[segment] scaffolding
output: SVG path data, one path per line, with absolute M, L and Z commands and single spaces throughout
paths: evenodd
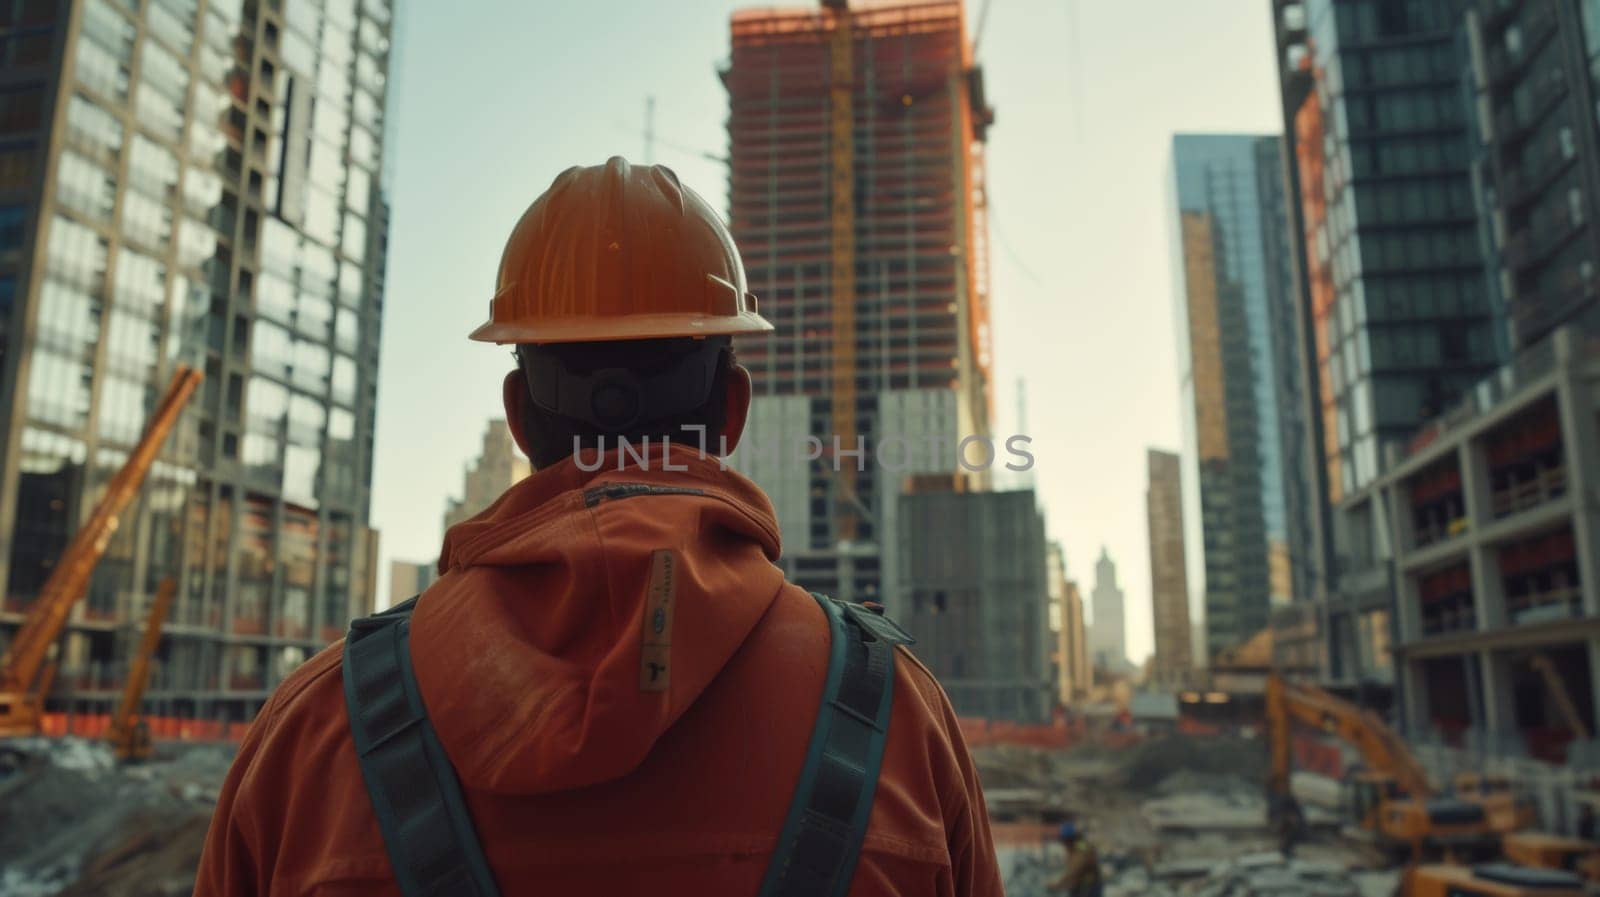
M 987 433 L 991 398 L 986 234 L 982 142 L 992 118 L 965 34 L 962 3 L 946 0 L 901 1 L 786 9 L 750 9 L 733 14 L 731 62 L 722 77 L 730 95 L 730 221 L 754 290 L 777 328 L 773 334 L 738 340 L 741 359 L 753 373 L 757 395 L 802 395 L 812 397 L 814 430 L 847 451 L 875 437 L 876 396 L 890 390 L 946 389 L 958 392 L 962 421 L 969 432 Z M 826 541 L 873 537 L 871 523 L 851 496 L 873 501 L 872 473 L 843 462 L 836 481 L 820 486 L 835 497 L 823 516 L 832 521 Z

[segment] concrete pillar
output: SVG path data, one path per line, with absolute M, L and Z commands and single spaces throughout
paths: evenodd
M 1595 719 L 1600 722 L 1600 638 L 1590 638 L 1587 643 L 1587 650 L 1589 671 L 1589 680 L 1591 699 Z
M 1506 656 L 1490 650 L 1478 652 L 1479 687 L 1482 698 L 1484 713 L 1483 729 L 1488 741 L 1487 745 L 1492 752 L 1502 747 L 1515 736 L 1516 730 L 1515 708 L 1511 688 L 1510 662 Z
M 1426 684 L 1422 660 L 1406 657 L 1400 664 L 1397 670 L 1402 686 L 1399 692 L 1403 703 L 1400 715 L 1406 734 L 1415 739 L 1427 733 L 1430 727 Z
M 1600 552 L 1600 517 L 1588 496 L 1595 485 L 1595 471 L 1600 470 L 1600 434 L 1597 430 L 1595 402 L 1588 384 L 1580 375 L 1583 363 L 1583 349 L 1577 344 L 1575 331 L 1565 327 L 1553 335 L 1557 369 L 1556 398 L 1561 427 L 1568 492 L 1574 499 L 1573 531 L 1577 552 L 1583 611 L 1586 616 L 1600 615 Z

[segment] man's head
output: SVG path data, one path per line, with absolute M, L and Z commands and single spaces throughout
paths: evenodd
M 1058 832 L 1058 837 L 1061 842 L 1069 846 L 1076 844 L 1081 840 L 1082 833 L 1076 823 L 1072 822 L 1065 822 L 1060 825 Z
M 580 448 L 597 448 L 603 437 L 611 448 L 622 438 L 637 446 L 647 439 L 704 448 L 713 455 L 735 448 L 743 431 L 751 395 L 749 371 L 736 363 L 729 336 L 525 345 L 517 348 L 518 368 L 506 374 L 503 389 L 507 418 L 519 446 L 539 469 L 558 462 Z
M 731 336 L 772 331 L 773 327 L 758 314 L 733 240 L 720 216 L 664 166 L 635 167 L 616 156 L 603 165 L 566 170 L 525 212 L 506 244 L 488 322 L 471 334 L 474 340 L 517 345 L 518 368 L 507 375 L 502 392 L 514 436 L 538 468 L 547 466 L 604 437 L 649 438 L 701 444 L 716 452 L 725 436 L 730 451 L 742 432 L 750 397 L 749 373 L 733 361 Z

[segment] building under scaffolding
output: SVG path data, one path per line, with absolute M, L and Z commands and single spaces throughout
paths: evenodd
M 896 502 L 905 474 L 954 470 L 961 436 L 987 435 L 991 399 L 983 140 L 993 116 L 985 101 L 981 71 L 973 65 L 961 2 L 901 2 L 737 12 L 732 18 L 731 61 L 722 76 L 729 94 L 731 224 L 763 312 L 777 327 L 773 334 L 739 340 L 738 351 L 755 379 L 756 397 L 738 466 L 769 491 L 780 511 L 789 574 L 802 584 L 850 599 L 892 594 L 893 565 L 881 553 L 892 550 Z M 808 461 L 803 442 L 810 435 L 822 442 L 821 457 Z M 864 455 L 834 455 L 861 447 Z

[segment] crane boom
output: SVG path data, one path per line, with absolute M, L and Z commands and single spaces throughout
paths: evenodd
M 823 0 L 833 17 L 830 51 L 830 217 L 831 256 L 830 265 L 832 371 L 831 418 L 834 439 L 843 450 L 850 451 L 856 447 L 856 322 L 855 241 L 853 61 L 854 27 L 848 0 Z M 836 503 L 838 539 L 853 539 L 857 531 L 857 518 L 847 503 Z M 836 469 L 847 494 L 855 494 L 855 470 L 853 466 L 838 467 L 835 455 Z
M 203 378 L 202 371 L 180 364 L 140 439 L 88 517 L 57 559 L 53 570 L 0 661 L 0 735 L 35 734 L 39 729 L 44 699 L 40 676 L 52 647 L 64 628 L 72 608 L 85 594 L 92 574 L 120 523 L 120 516 L 138 491 L 177 418 Z
M 167 576 L 160 584 L 147 616 L 140 642 L 131 658 L 128 676 L 121 701 L 111 721 L 107 735 L 116 755 L 122 759 L 142 759 L 150 754 L 149 732 L 142 719 L 138 719 L 138 710 L 148 683 L 151 661 L 161 640 L 162 630 L 176 591 L 176 580 Z

